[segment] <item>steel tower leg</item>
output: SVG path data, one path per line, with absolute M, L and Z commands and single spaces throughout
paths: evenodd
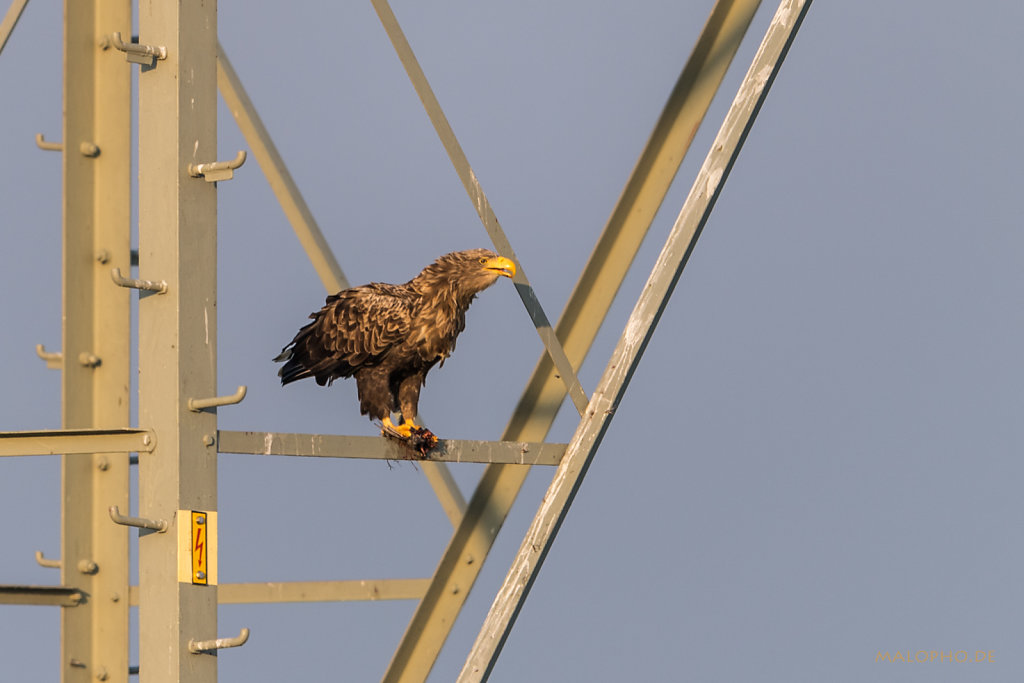
M 102 36 L 118 31 L 131 33 L 131 9 L 129 1 L 67 0 L 65 4 L 63 163 L 63 291 L 62 418 L 64 428 L 116 428 L 130 423 L 130 292 L 114 285 L 109 276 L 111 267 L 130 268 L 131 68 L 116 51 L 101 48 Z M 129 530 L 112 523 L 106 509 L 112 505 L 129 508 L 129 455 L 122 453 L 70 454 L 62 456 L 62 585 L 78 588 L 89 599 L 61 611 L 61 678 L 65 683 L 101 680 L 123 683 L 128 679 L 129 627 Z
M 557 325 L 558 336 L 573 366 L 579 368 L 666 192 L 760 2 L 753 0 L 718 0 L 666 104 L 663 111 Z M 430 588 L 417 609 L 395 653 L 383 681 L 425 681 L 526 478 L 529 466 L 489 465 L 468 504 L 467 509 L 436 570 Z M 502 438 L 506 440 L 544 440 L 567 393 L 546 354 L 536 367 Z
M 188 399 L 216 397 L 217 306 L 216 291 L 216 184 L 189 175 L 189 166 L 217 161 L 217 3 L 213 0 L 201 3 L 142 0 L 139 8 L 140 44 L 166 49 L 166 57 L 142 66 L 139 78 L 139 278 L 167 283 L 166 293 L 141 292 L 139 308 L 139 421 L 158 434 L 152 455 L 139 455 L 139 516 L 169 522 L 167 532 L 141 531 L 139 544 L 140 672 L 144 683 L 215 683 L 217 653 L 191 653 L 189 641 L 208 642 L 217 640 L 217 586 L 192 583 L 188 541 L 179 543 L 179 533 L 194 524 L 188 511 L 216 512 L 217 502 L 216 407 L 194 412 L 187 409 Z
M 459 683 L 474 683 L 487 679 L 588 468 L 598 448 L 704 226 L 804 16 L 812 0 L 783 0 L 772 22 L 699 173 L 604 372 L 585 415 L 581 420 L 487 617 L 459 678 Z

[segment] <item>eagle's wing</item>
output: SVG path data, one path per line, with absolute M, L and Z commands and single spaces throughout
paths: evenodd
M 409 335 L 417 297 L 408 287 L 379 283 L 348 289 L 328 297 L 324 308 L 310 316 L 314 320 L 302 328 L 277 359 L 287 361 L 279 373 L 284 384 L 313 375 L 321 386 L 338 377 L 350 377 L 358 368 L 379 363 L 393 347 Z
M 397 343 L 407 337 L 410 331 L 415 297 L 404 287 L 377 283 L 345 290 L 328 298 L 325 307 L 313 317 L 318 320 L 316 326 L 320 328 L 320 341 L 328 352 L 353 367 L 376 363 Z

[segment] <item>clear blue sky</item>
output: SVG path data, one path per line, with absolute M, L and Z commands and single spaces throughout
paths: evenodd
M 525 681 L 1010 681 L 1024 677 L 1021 526 L 1024 244 L 1019 209 L 1024 5 L 1013 1 L 816 1 L 806 20 L 491 678 L 498 683 Z M 710 0 L 686 3 L 399 2 L 393 6 L 549 316 L 557 317 L 713 4 Z M 369 3 L 252 3 L 220 1 L 220 38 L 351 281 L 405 281 L 440 253 L 489 243 Z M 452 528 L 420 471 L 411 465 L 223 455 L 220 469 L 221 581 L 426 577 L 433 572 Z M 5 248 L 0 251 L 5 379 L 0 396 L 0 430 L 59 427 L 59 375 L 36 360 L 32 347 L 60 345 L 60 158 L 35 149 L 34 134 L 60 138 L 61 5 L 34 0 L 0 58 L 0 200 Z M 358 413 L 353 385 L 279 387 L 271 359 L 325 294 L 254 162 L 220 185 L 220 387 L 250 386 L 244 403 L 220 411 L 221 428 L 369 435 L 375 428 Z M 252 628 L 249 644 L 219 656 L 220 681 L 379 680 L 415 606 L 409 602 L 222 607 L 220 633 Z M 497 439 L 542 348 L 512 287 L 502 281 L 474 304 L 456 355 L 428 381 L 420 406 L 442 437 Z M 59 459 L 5 458 L 0 469 L 0 583 L 54 584 L 57 573 L 35 565 L 33 551 L 59 554 Z M 776 4 L 764 5 L 581 374 L 591 392 Z M 534 470 L 430 679 L 454 679 L 552 472 Z M 58 613 L 54 608 L 0 607 L 0 681 L 49 682 L 58 677 Z M 992 651 L 992 663 L 876 663 L 878 651 Z M 226 159 L 246 145 L 222 106 L 219 148 Z M 549 438 L 565 442 L 575 426 L 567 407 Z M 482 468 L 468 464 L 455 473 L 468 496 Z

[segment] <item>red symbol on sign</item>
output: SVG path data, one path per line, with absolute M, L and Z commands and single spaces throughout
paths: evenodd
M 203 564 L 203 555 L 202 557 L 204 543 L 203 536 L 203 527 L 198 527 L 196 531 L 194 553 L 194 562 L 200 566 Z

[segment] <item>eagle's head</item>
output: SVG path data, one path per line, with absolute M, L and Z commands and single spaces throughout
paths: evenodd
M 501 276 L 513 278 L 517 270 L 514 262 L 487 249 L 474 249 L 446 254 L 425 269 L 417 279 L 423 279 L 435 286 L 444 282 L 457 291 L 459 299 L 470 298 L 493 284 Z

